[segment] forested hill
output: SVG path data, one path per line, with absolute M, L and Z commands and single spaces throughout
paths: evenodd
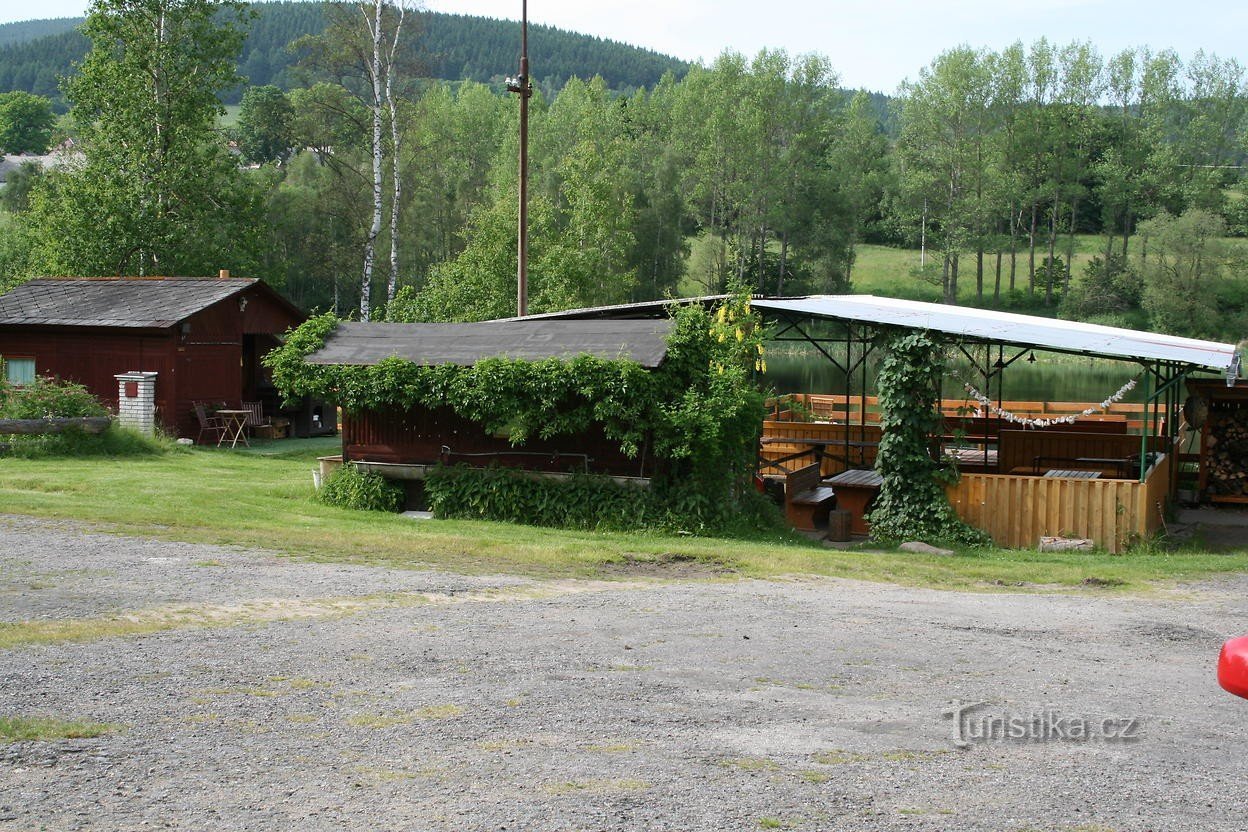
M 690 65 L 672 57 L 622 43 L 545 26 L 530 25 L 530 53 L 535 81 L 547 89 L 559 89 L 568 78 L 601 75 L 612 88 L 626 90 L 655 84 L 668 69 L 681 77 Z M 420 14 L 422 32 L 416 47 L 429 76 L 447 80 L 491 81 L 516 72 L 518 57 L 518 24 L 482 17 L 425 12 Z M 20 22 L 0 25 L 0 92 L 22 90 L 54 98 L 59 97 L 57 79 L 86 53 L 87 41 L 76 29 L 82 18 Z M 258 13 L 240 57 L 240 71 L 254 85 L 271 84 L 289 88 L 293 81 L 288 70 L 294 56 L 285 48 L 293 39 L 322 30 L 324 23 L 323 4 L 311 2 L 270 2 L 253 4 Z

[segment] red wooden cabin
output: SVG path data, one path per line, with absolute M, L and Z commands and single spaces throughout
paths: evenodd
M 223 272 L 219 278 L 158 277 L 72 278 L 40 278 L 18 286 L 0 298 L 0 352 L 11 378 L 54 376 L 84 384 L 94 395 L 115 408 L 119 391 L 115 374 L 131 371 L 155 371 L 157 419 L 169 434 L 194 437 L 199 430 L 192 407 L 195 401 L 223 402 L 236 407 L 244 400 L 276 402 L 276 396 L 259 359 L 277 344 L 279 335 L 306 319 L 301 311 L 260 280 L 232 278 Z

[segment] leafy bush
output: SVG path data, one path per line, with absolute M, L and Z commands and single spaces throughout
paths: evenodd
M 79 417 L 96 417 L 109 415 L 107 409 L 82 385 L 53 378 L 38 377 L 31 384 L 15 387 L 0 381 L 0 418 L 13 419 L 38 419 L 50 417 L 74 418 Z
M 1094 257 L 1087 264 L 1081 277 L 1074 281 L 1061 304 L 1061 313 L 1063 317 L 1076 320 L 1089 320 L 1096 316 L 1111 315 L 1123 315 L 1139 308 L 1142 300 L 1143 286 L 1139 276 L 1129 269 L 1124 258 L 1120 255 L 1112 254 L 1108 258 Z
M 651 530 L 688 531 L 689 511 L 681 505 L 680 496 L 658 482 L 647 488 L 618 483 L 609 477 L 597 475 L 575 475 L 565 479 L 548 478 L 500 467 L 481 469 L 459 465 L 433 468 L 425 486 L 431 510 L 441 518 L 492 520 L 539 526 L 588 530 Z M 737 503 L 737 511 L 731 518 L 723 517 L 713 530 L 741 535 L 782 531 L 783 523 L 776 505 L 766 498 L 752 491 Z
M 323 484 L 317 498 L 325 504 L 346 508 L 361 510 L 395 512 L 402 510 L 405 500 L 405 495 L 403 487 L 388 480 L 377 473 L 362 471 L 347 463 L 334 471 Z
M 881 489 L 868 518 L 873 539 L 891 542 L 914 540 L 979 546 L 988 542 L 984 533 L 962 522 L 947 499 L 943 485 L 957 475 L 955 470 L 940 467 L 929 452 L 929 436 L 939 431 L 940 417 L 937 405 L 944 364 L 941 347 L 925 331 L 890 336 L 878 378 L 882 436 L 878 453 L 877 468 L 883 479 Z
M 543 478 L 504 468 L 473 469 L 466 466 L 440 466 L 432 471 L 426 482 L 426 492 L 431 510 L 441 518 L 484 519 L 553 527 L 581 529 L 632 529 L 654 524 L 662 509 L 651 490 L 620 484 L 605 476 L 575 475 L 567 479 Z
M 15 435 L 5 439 L 5 454 L 18 457 L 136 456 L 166 453 L 173 445 L 167 441 L 124 429 L 114 424 L 101 434 L 88 434 L 80 430 L 72 430 L 61 433 L 33 435 Z M 0 375 L 0 418 L 16 419 L 71 418 L 108 416 L 108 410 L 82 385 L 53 378 L 38 377 L 30 384 L 17 387 L 6 383 Z
M 166 437 L 151 436 L 114 424 L 101 434 L 96 435 L 74 430 L 55 434 L 14 436 L 9 439 L 7 452 L 10 456 L 26 458 L 61 457 L 122 457 L 151 456 L 175 452 L 188 452 Z

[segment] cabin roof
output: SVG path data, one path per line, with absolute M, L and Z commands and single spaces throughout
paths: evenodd
M 472 323 L 341 323 L 327 339 L 323 348 L 307 357 L 307 363 L 322 365 L 372 365 L 390 357 L 402 358 L 425 366 L 448 365 L 469 366 L 483 359 L 497 357 L 526 360 L 567 359 L 588 354 L 603 359 L 628 358 L 647 368 L 658 367 L 667 354 L 667 336 L 671 328 L 670 319 L 636 320 L 553 321 L 549 320 L 496 321 Z
M 19 285 L 0 297 L 0 325 L 61 326 L 156 329 L 171 327 L 212 305 L 255 286 L 261 287 L 265 294 L 302 319 L 302 313 L 261 281 L 249 278 L 147 277 L 111 277 L 107 278 L 38 278 Z

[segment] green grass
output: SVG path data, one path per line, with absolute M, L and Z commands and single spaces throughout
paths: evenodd
M 876 245 L 861 244 L 856 247 L 856 258 L 851 277 L 854 292 L 937 302 L 942 299 L 939 283 L 941 261 L 939 254 L 929 250 L 926 267 L 932 280 L 924 280 L 916 275 L 920 262 L 920 252 L 916 249 L 905 249 Z M 1076 235 L 1072 275 L 1078 277 L 1092 257 L 1100 255 L 1104 247 L 1104 237 L 1097 235 Z M 959 273 L 959 302 L 965 304 L 976 303 L 975 260 L 973 254 L 962 257 Z M 1028 251 L 1022 248 L 1017 255 L 1015 285 L 1018 292 L 1025 293 L 1028 285 Z M 995 254 L 986 253 L 984 263 L 984 289 L 986 302 L 990 302 L 995 278 Z M 1002 259 L 1002 294 L 1009 289 L 1009 256 L 1007 252 Z M 1027 303 L 1027 307 L 1041 307 L 1043 299 L 1043 287 L 1038 285 L 1035 304 Z M 1064 261 L 1066 256 L 1066 238 L 1062 237 L 1057 248 L 1058 254 Z M 1037 247 L 1036 266 L 1041 266 L 1048 249 Z
M 1248 549 L 1227 553 L 1147 547 L 1129 554 L 987 550 L 966 552 L 953 557 L 927 556 L 890 551 L 828 550 L 802 540 L 730 540 L 651 534 L 573 532 L 497 523 L 466 521 L 414 521 L 403 516 L 352 511 L 322 505 L 313 498 L 311 471 L 325 444 L 292 445 L 300 449 L 287 453 L 270 446 L 269 456 L 203 449 L 139 458 L 0 459 L 0 503 L 4 512 L 76 520 L 103 531 L 144 535 L 162 539 L 264 548 L 310 560 L 440 569 L 470 573 L 508 572 L 544 577 L 622 577 L 662 575 L 666 564 L 680 564 L 682 576 L 698 565 L 752 577 L 813 574 L 939 587 L 973 589 L 1079 587 L 1089 578 L 1115 585 L 1079 591 L 1112 592 L 1140 589 L 1158 581 L 1183 580 L 1248 569 Z M 169 622 L 141 620 L 126 623 L 140 632 Z
M 49 717 L 33 717 L 12 716 L 0 718 L 0 741 L 5 743 L 23 741 L 48 741 L 61 739 L 88 738 L 97 737 L 116 729 L 112 725 L 81 720 L 66 720 Z
M 218 120 L 219 126 L 227 128 L 232 127 L 236 127 L 241 109 L 241 105 L 237 104 L 231 104 L 229 105 L 224 105 L 225 113 Z

